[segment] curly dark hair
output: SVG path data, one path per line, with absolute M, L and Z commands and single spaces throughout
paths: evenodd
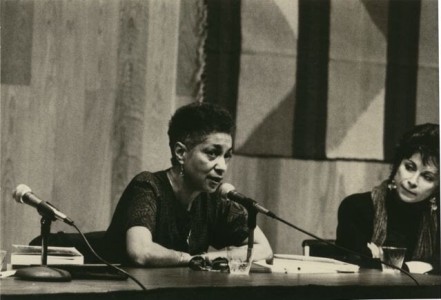
M 420 153 L 424 166 L 432 162 L 439 171 L 439 124 L 426 123 L 416 126 L 404 135 L 396 148 L 395 155 L 388 182 L 392 181 L 403 159 L 407 159 L 416 153 Z M 439 210 L 438 210 L 440 199 L 439 188 L 437 188 L 429 201 L 424 201 L 425 208 L 422 211 L 422 215 L 418 231 L 417 240 L 412 259 L 419 260 L 435 260 L 435 266 L 439 266 L 439 237 Z M 374 224 L 374 232 L 378 231 L 386 237 L 386 222 L 384 222 L 384 216 L 386 213 L 386 208 L 383 201 L 383 205 L 379 205 L 375 213 L 377 221 Z
M 169 144 L 172 154 L 171 162 L 174 166 L 178 163 L 174 156 L 173 149 L 175 145 L 178 141 L 183 143 L 190 149 L 202 142 L 207 135 L 213 133 L 225 133 L 233 136 L 235 126 L 231 115 L 226 109 L 214 104 L 203 102 L 195 102 L 190 104 L 183 106 L 176 110 L 169 123 L 168 135 L 169 137 Z
M 417 125 L 411 130 L 403 135 L 395 150 L 395 156 L 392 164 L 391 173 L 388 180 L 392 180 L 398 169 L 402 160 L 410 158 L 413 154 L 418 153 L 421 155 L 423 164 L 433 163 L 439 170 L 439 124 L 426 123 L 425 124 Z

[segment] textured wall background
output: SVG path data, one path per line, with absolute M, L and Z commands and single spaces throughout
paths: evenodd
M 86 231 L 107 229 L 114 207 L 128 181 L 138 172 L 145 169 L 160 169 L 168 166 L 168 142 L 165 129 L 175 106 L 175 94 L 180 6 L 179 1 L 122 1 L 118 0 L 42 1 L 2 1 L 2 83 L 1 197 L 2 247 L 7 248 L 14 243 L 26 243 L 39 233 L 40 223 L 38 214 L 30 207 L 19 205 L 12 200 L 11 191 L 20 183 L 26 183 L 40 197 L 49 201 L 71 217 L 81 229 Z M 73 231 L 65 225 L 55 222 L 51 231 Z

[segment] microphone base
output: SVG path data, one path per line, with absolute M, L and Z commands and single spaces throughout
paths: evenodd
M 56 268 L 52 268 L 45 266 L 36 266 L 34 267 L 27 267 L 19 269 L 15 274 L 18 279 L 30 281 L 37 281 L 58 282 L 67 282 L 72 280 L 71 274 L 67 271 Z

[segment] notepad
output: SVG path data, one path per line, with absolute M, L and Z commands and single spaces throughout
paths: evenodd
M 359 266 L 328 258 L 309 256 L 282 254 L 275 254 L 274 259 L 272 264 L 269 264 L 264 260 L 254 262 L 255 267 L 251 271 L 259 272 L 282 273 L 288 274 L 293 273 L 354 273 L 359 271 Z

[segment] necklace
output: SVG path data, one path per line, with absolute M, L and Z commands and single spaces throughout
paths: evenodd
M 173 178 L 174 178 L 173 174 L 172 169 L 169 169 L 166 173 L 167 177 L 169 181 L 173 191 L 175 195 L 175 197 L 178 201 L 179 203 L 180 201 L 182 206 L 182 202 L 178 199 L 180 198 L 178 195 L 178 189 L 176 185 L 174 183 Z M 192 201 L 185 205 L 187 206 L 186 209 L 188 211 L 190 211 L 192 205 Z
M 167 177 L 169 182 L 172 187 L 173 190 L 176 194 L 177 190 L 176 185 L 175 185 L 173 180 L 172 169 L 169 169 L 166 173 Z

